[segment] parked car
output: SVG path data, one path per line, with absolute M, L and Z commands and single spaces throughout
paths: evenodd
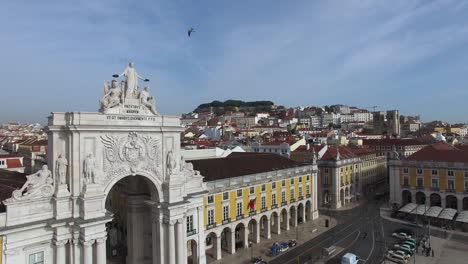
M 267 263 L 263 258 L 259 256 L 260 257 L 256 257 L 251 260 L 251 263 L 254 264 L 265 264 Z
M 390 249 L 387 253 L 392 256 L 399 259 L 406 261 L 407 261 L 407 257 L 404 255 L 397 254 L 397 253 L 391 250 Z
M 277 251 L 281 252 L 284 252 L 288 250 L 289 248 L 289 247 L 288 243 L 284 242 L 279 244 L 279 250 Z
M 289 247 L 293 247 L 297 245 L 297 241 L 294 239 L 288 241 L 288 245 Z
M 402 241 L 402 244 L 408 245 L 414 249 L 416 246 L 417 245 L 413 242 L 409 240 L 404 240 L 406 241 Z
M 394 245 L 395 249 L 401 250 L 408 254 L 412 255 L 414 254 L 414 250 L 407 246 L 407 245 L 396 244 Z
M 416 240 L 412 238 L 409 238 L 405 239 L 405 241 L 409 241 L 415 244 L 416 244 Z
M 403 260 L 392 255 L 388 254 L 385 257 L 386 259 L 399 264 L 405 264 L 408 262 L 405 260 Z
M 411 255 L 401 250 L 393 249 L 395 250 L 389 250 L 388 253 L 400 255 L 407 259 L 411 257 Z
M 411 236 L 406 234 L 407 233 L 400 232 L 402 233 L 393 233 L 392 236 L 393 237 L 400 239 L 405 239 L 412 238 Z
M 404 233 L 411 236 L 414 236 L 414 231 L 408 228 L 400 228 L 395 230 L 392 232 L 397 233 Z

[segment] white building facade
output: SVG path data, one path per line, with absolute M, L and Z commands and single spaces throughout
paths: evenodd
M 100 112 L 54 112 L 48 119 L 48 166 L 29 176 L 23 188 L 12 193 L 12 197 L 4 201 L 6 212 L 0 214 L 0 234 L 3 238 L 3 263 L 13 264 L 47 263 L 99 264 L 124 262 L 129 263 L 187 263 L 187 238 L 186 226 L 189 218 L 195 232 L 190 233 L 190 239 L 198 244 L 195 263 L 205 263 L 203 214 L 203 196 L 206 192 L 206 187 L 200 175 L 180 156 L 180 134 L 183 130 L 178 117 L 162 116 L 155 111 L 153 97 L 149 95 L 147 88 L 140 90 L 137 85 L 138 76 L 131 63 L 122 75 L 126 77 L 121 82 L 116 80 L 105 84 Z

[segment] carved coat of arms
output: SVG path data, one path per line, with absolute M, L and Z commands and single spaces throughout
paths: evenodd
M 145 136 L 141 136 L 134 132 L 130 132 L 127 137 L 117 137 L 109 135 L 102 136 L 101 139 L 104 146 L 104 173 L 108 179 L 124 175 L 133 175 L 139 171 L 144 171 L 156 176 L 160 177 L 161 165 L 160 167 L 161 161 L 159 157 L 160 141 L 156 138 Z

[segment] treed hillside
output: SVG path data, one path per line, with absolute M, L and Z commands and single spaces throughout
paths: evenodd
M 271 112 L 274 108 L 274 103 L 270 101 L 255 101 L 245 102 L 241 100 L 227 100 L 223 102 L 215 100 L 210 103 L 205 103 L 198 106 L 194 111 L 198 113 L 201 112 L 208 111 L 211 109 L 218 115 L 222 114 L 226 111 L 230 111 L 253 112 Z

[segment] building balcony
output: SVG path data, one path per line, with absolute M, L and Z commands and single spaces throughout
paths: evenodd
M 295 199 L 290 199 L 290 203 L 294 203 L 295 201 Z
M 222 221 L 222 224 L 226 224 L 231 222 L 231 219 L 229 218 L 225 219 Z
M 454 193 L 457 191 L 454 189 L 446 189 L 445 192 L 448 193 Z
M 303 196 L 299 196 L 298 199 L 299 200 L 303 200 L 305 198 Z
M 238 215 L 237 217 L 236 215 L 236 220 L 239 220 L 244 218 L 244 216 L 242 215 Z
M 308 194 L 307 193 L 306 198 L 311 198 L 311 196 L 312 195 Z
M 249 216 L 253 216 L 256 215 L 256 211 L 254 210 L 249 212 Z
M 287 203 L 288 202 L 284 201 L 280 204 L 283 206 L 287 205 Z
M 197 233 L 196 229 L 191 229 L 193 230 L 187 231 L 187 236 L 191 236 L 192 235 L 197 234 Z
M 267 210 L 267 208 L 263 208 L 259 211 L 262 213 L 266 212 Z
M 206 229 L 210 229 L 216 227 L 216 223 L 214 223 L 206 225 Z
M 430 187 L 431 191 L 438 191 L 441 189 L 438 187 L 431 187 L 431 189 Z
M 277 204 L 272 204 L 271 207 L 271 209 L 273 209 L 277 208 Z
M 405 184 L 405 182 L 402 186 L 402 188 L 410 188 L 409 184 Z
M 424 186 L 416 186 L 416 189 L 419 190 L 424 190 Z

